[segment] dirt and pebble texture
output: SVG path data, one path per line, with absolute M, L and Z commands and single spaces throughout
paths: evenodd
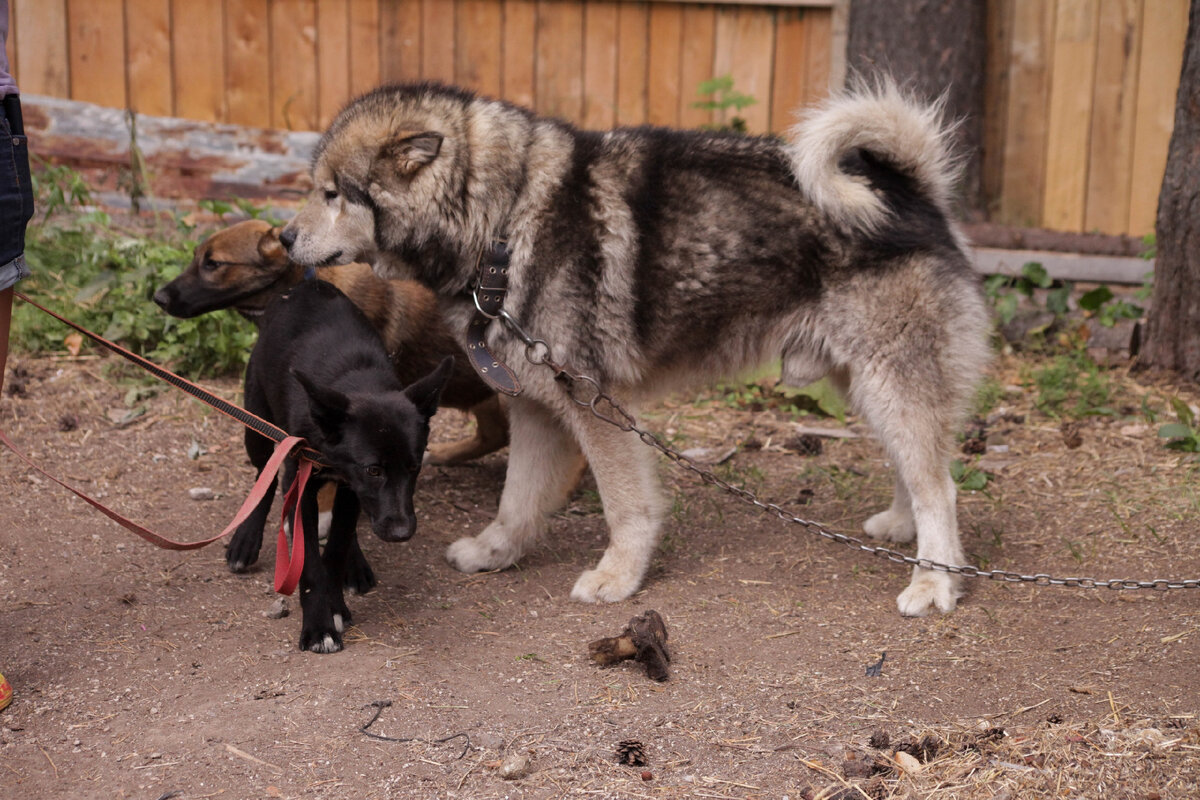
M 644 589 L 625 603 L 590 607 L 568 599 L 573 580 L 600 555 L 606 527 L 591 479 L 553 521 L 551 538 L 513 569 L 478 575 L 457 574 L 441 557 L 448 543 L 485 525 L 496 507 L 504 474 L 503 452 L 465 466 L 425 469 L 417 493 L 419 532 L 408 544 L 383 544 L 362 527 L 359 537 L 381 583 L 375 591 L 348 601 L 355 617 L 343 653 L 318 655 L 297 651 L 298 613 L 279 618 L 270 580 L 274 536 L 269 532 L 258 571 L 229 574 L 219 545 L 185 554 L 154 549 L 3 453 L 0 468 L 0 669 L 16 687 L 15 703 L 0 715 L 0 798 L 521 798 L 564 797 L 1193 798 L 1200 795 L 1200 590 L 1125 592 L 974 582 L 954 614 L 904 620 L 894 607 L 909 570 L 829 542 L 750 509 L 662 465 L 672 513 Z M 1157 398 L 1175 389 L 1117 374 L 1125 417 L 1084 417 L 1067 444 L 1059 421 L 1034 412 L 1017 362 L 1001 360 L 995 377 L 1009 387 L 981 437 L 1007 444 L 978 462 L 994 476 L 985 491 L 962 495 L 959 514 L 967 551 L 977 564 L 1026 572 L 1130 578 L 1199 577 L 1197 457 L 1167 450 L 1138 410 L 1143 393 Z M 47 467 L 163 534 L 197 540 L 220 530 L 238 507 L 253 478 L 236 425 L 169 390 L 136 403 L 146 412 L 128 419 L 127 388 L 106 359 L 15 358 L 0 409 L 2 429 Z M 890 499 L 891 471 L 872 440 L 824 438 L 816 455 L 793 449 L 796 422 L 835 424 L 771 410 L 751 414 L 714 398 L 696 403 L 664 403 L 647 422 L 682 448 L 740 449 L 716 468 L 721 475 L 851 535 Z M 587 642 L 613 634 L 647 608 L 660 612 L 670 633 L 670 680 L 656 684 L 633 660 L 604 670 L 589 661 Z M 470 423 L 458 413 L 437 416 L 435 438 L 458 437 Z M 644 764 L 618 764 L 635 742 Z M 226 397 L 238 395 L 233 380 L 215 384 Z M 190 499 L 196 488 L 211 489 L 212 500 Z

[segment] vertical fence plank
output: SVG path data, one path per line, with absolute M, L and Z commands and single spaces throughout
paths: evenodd
M 124 108 L 126 104 L 125 60 L 123 16 L 124 12 L 122 0 L 69 0 L 67 5 L 70 67 L 71 98 L 91 102 L 110 107 Z
M 588 2 L 585 6 L 584 31 L 584 103 L 581 123 L 584 127 L 601 130 L 610 128 L 616 124 L 618 43 L 618 2 Z
M 1097 36 L 1098 0 L 1058 0 L 1052 68 L 1050 107 L 1047 134 L 1046 182 L 1043 202 L 1042 225 L 1060 230 L 1081 231 L 1083 226 L 1088 164 L 1090 126 L 1094 88 Z
M 642 2 L 620 2 L 618 10 L 617 114 L 617 124 L 622 125 L 636 125 L 645 123 L 647 118 L 647 80 L 649 37 L 649 4 Z
M 318 128 L 325 128 L 350 95 L 349 7 L 347 0 L 319 0 L 316 7 L 317 116 Z
M 317 128 L 316 0 L 272 0 L 270 11 L 271 37 L 271 84 L 272 90 L 271 123 L 274 127 L 292 130 L 313 130 Z
M 67 43 L 66 0 L 10 0 L 19 22 L 18 34 L 17 67 L 21 91 L 28 94 L 42 94 L 59 97 L 68 97 L 70 91 Z
M 537 9 L 536 105 L 539 112 L 577 122 L 582 116 L 583 34 L 583 3 L 554 0 L 540 0 Z
M 771 65 L 774 58 L 774 9 L 747 7 L 723 7 L 718 10 L 717 19 L 715 71 L 719 75 L 728 75 L 732 78 L 734 91 L 753 97 L 757 101 L 741 110 L 727 109 L 716 113 L 718 121 L 726 125 L 735 115 L 745 119 L 749 131 L 759 133 L 769 130 L 771 97 Z
M 650 7 L 647 99 L 648 107 L 647 121 L 656 125 L 678 126 L 680 122 L 680 102 L 683 92 L 681 82 L 682 20 L 682 5 L 654 2 Z
M 981 177 L 984 204 L 990 215 L 998 212 L 1005 166 L 1004 152 L 1005 136 L 1009 110 L 1009 70 L 1012 47 L 1014 0 L 994 0 L 988 4 L 987 21 L 987 61 L 984 91 L 986 111 L 983 130 L 983 159 Z
M 126 0 L 125 26 L 126 34 L 126 63 L 128 90 L 128 106 L 138 113 L 162 116 L 173 115 L 174 108 L 171 78 L 170 11 L 170 0 Z
M 809 59 L 809 12 L 797 9 L 783 9 L 778 14 L 776 28 L 775 50 L 776 54 L 771 102 L 770 128 L 775 131 L 784 131 L 794 120 L 794 111 L 807 100 L 809 89 L 808 65 Z
M 225 38 L 227 71 L 226 82 L 227 118 L 230 123 L 268 128 L 271 124 L 271 83 L 270 32 L 268 24 L 268 0 L 226 0 L 226 27 Z
M 455 45 L 456 5 L 454 0 L 424 0 L 421 7 L 421 76 L 425 79 L 453 83 L 455 75 Z
M 715 77 L 714 58 L 716 18 L 715 7 L 708 5 L 686 5 L 683 11 L 682 22 L 682 46 L 680 70 L 681 97 L 680 112 L 680 124 L 685 127 L 698 127 L 711 124 L 713 120 L 712 111 L 694 106 L 702 99 L 696 91 L 700 83 Z
M 365 92 L 379 85 L 381 81 L 380 56 L 379 48 L 381 24 L 380 17 L 379 0 L 350 0 L 348 26 L 349 72 L 350 94 L 354 96 Z
M 1188 0 L 1155 0 L 1147 4 L 1143 16 L 1143 35 L 1139 70 L 1130 207 L 1129 234 L 1142 235 L 1154 232 L 1158 197 L 1164 175 L 1170 136 L 1173 129 L 1175 99 L 1178 88 L 1188 21 Z
M 171 13 L 172 25 L 171 36 L 175 113 L 182 117 L 207 121 L 226 121 L 225 85 L 224 22 L 221 3 L 172 0 Z
M 379 45 L 381 80 L 387 82 L 413 81 L 421 78 L 422 48 L 421 25 L 421 0 L 381 0 Z
M 1014 0 L 1012 47 L 1009 53 L 1009 101 L 1005 131 L 1004 168 L 999 221 L 1020 225 L 1035 225 L 1040 223 L 1045 172 L 1045 152 L 1050 74 L 1050 50 L 1054 26 L 1054 4 L 1040 0 Z
M 532 108 L 536 102 L 537 5 L 536 0 L 505 0 L 503 27 L 502 95 L 509 100 L 520 105 Z
M 1128 223 L 1138 70 L 1140 60 L 1142 0 L 1101 0 L 1098 33 L 1094 111 L 1092 121 L 1084 229 L 1116 233 L 1126 233 Z
M 456 63 L 455 68 L 455 82 L 494 98 L 500 94 L 502 86 L 502 5 L 495 0 L 459 0 L 455 38 Z
M 806 105 L 821 101 L 829 95 L 837 64 L 837 58 L 834 53 L 834 16 L 831 10 L 817 9 L 806 13 L 808 21 L 807 62 L 807 84 L 802 103 Z M 841 67 L 843 81 L 845 67 Z M 776 59 L 780 55 L 777 48 Z

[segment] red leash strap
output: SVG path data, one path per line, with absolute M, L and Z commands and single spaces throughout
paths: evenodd
M 291 596 L 300 578 L 304 564 L 305 548 L 300 501 L 313 466 L 313 462 L 301 457 L 295 478 L 285 494 L 277 540 L 277 550 L 274 575 L 274 588 L 277 593 Z M 288 543 L 284 523 L 294 506 L 292 545 L 289 553 Z M 286 555 L 287 567 L 283 566 Z
M 142 538 L 164 549 L 187 551 L 198 549 L 214 542 L 229 534 L 245 520 L 266 494 L 272 480 L 278 473 L 283 463 L 295 448 L 303 445 L 304 440 L 298 437 L 289 437 L 279 444 L 252 489 L 249 495 L 229 525 L 219 534 L 208 539 L 192 542 L 180 542 L 166 538 L 130 520 L 44 470 L 16 447 L 4 432 L 0 430 L 0 440 L 30 467 L 47 478 L 70 491 L 118 524 Z M 311 472 L 312 463 L 301 458 L 300 472 Z M 301 546 L 300 551 L 301 567 L 303 551 Z M 282 554 L 277 553 L 277 561 Z M 301 483 L 298 477 L 296 483 Z

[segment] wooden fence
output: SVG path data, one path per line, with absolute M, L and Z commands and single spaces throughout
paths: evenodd
M 84 100 L 143 113 L 266 127 L 319 130 L 348 98 L 383 81 L 429 78 L 455 82 L 594 128 L 643 123 L 689 126 L 724 122 L 726 113 L 695 108 L 696 88 L 704 79 L 729 74 L 736 89 L 759 100 L 741 112 L 752 131 L 780 131 L 790 124 L 795 107 L 822 97 L 844 70 L 845 0 L 728 0 L 723 4 L 610 0 L 11 0 L 10 57 L 23 92 Z M 1151 232 L 1169 139 L 1186 27 L 1188 0 L 989 0 L 988 69 L 983 183 L 990 216 L 994 221 L 1067 230 L 1141 234 Z
M 1019 225 L 1037 225 L 1060 230 L 1142 235 L 1152 232 L 1171 131 L 1187 26 L 1189 0 L 989 0 L 989 65 L 985 138 L 984 183 L 993 220 Z
M 154 114 L 266 127 L 322 128 L 351 96 L 387 80 L 436 79 L 460 84 L 592 127 L 646 123 L 692 126 L 721 121 L 720 115 L 693 107 L 699 82 L 729 73 L 737 89 L 759 100 L 741 113 L 754 131 L 786 128 L 796 107 L 826 94 L 831 64 L 832 13 L 828 2 L 722 6 L 656 2 L 605 2 L 570 0 L 11 0 L 15 25 L 15 73 L 23 91 L 82 100 Z

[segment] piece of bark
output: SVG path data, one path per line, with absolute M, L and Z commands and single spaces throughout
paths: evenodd
M 601 666 L 607 666 L 632 658 L 644 664 L 649 677 L 656 681 L 666 681 L 669 676 L 667 665 L 670 659 L 666 645 L 668 634 L 661 616 L 655 610 L 649 610 L 631 619 L 624 631 L 619 636 L 600 639 L 589 643 L 589 652 L 592 659 Z

